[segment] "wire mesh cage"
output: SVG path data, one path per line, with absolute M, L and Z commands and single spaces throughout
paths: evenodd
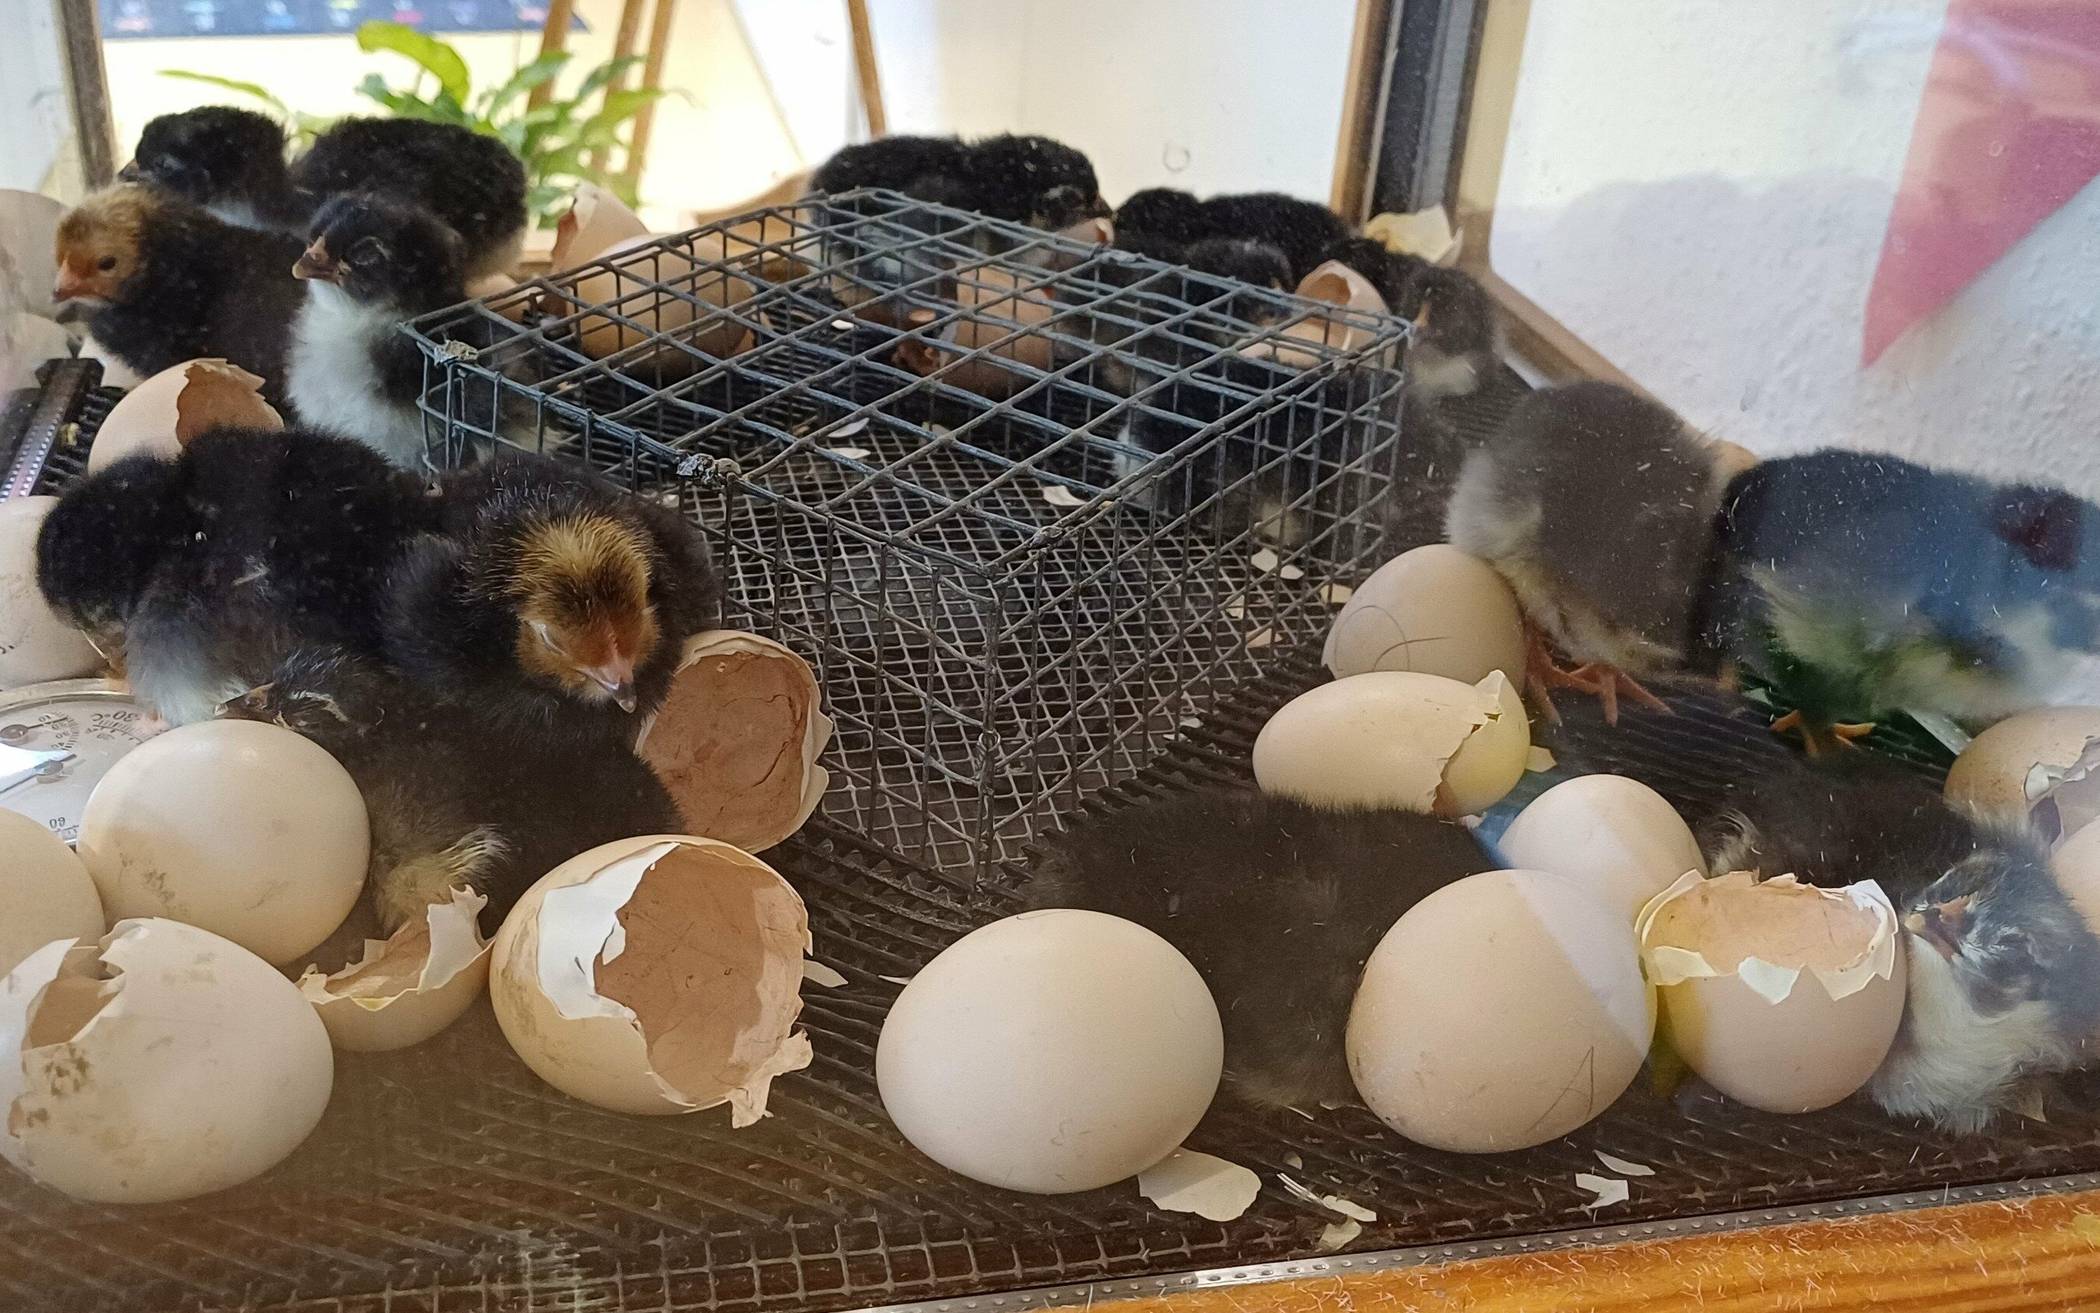
M 1403 323 L 1240 284 L 890 193 L 859 192 L 807 201 L 628 247 L 606 260 L 419 321 L 432 461 L 445 467 L 493 444 L 571 455 L 678 504 L 709 530 L 730 574 L 731 621 L 791 643 L 816 665 L 838 728 L 826 814 L 852 830 L 943 870 L 982 872 L 1087 793 L 1138 771 L 1227 688 L 1325 631 L 1332 582 L 1359 578 L 1382 559 L 1382 512 L 1401 445 Z

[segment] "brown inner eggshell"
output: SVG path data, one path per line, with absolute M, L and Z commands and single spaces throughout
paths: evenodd
M 1820 888 L 1757 883 L 1746 873 L 1735 873 L 1706 881 L 1658 910 L 1650 935 L 1653 943 L 1696 949 L 1716 971 L 1731 972 L 1751 956 L 1777 967 L 1835 971 L 1859 962 L 1881 929 L 1880 919 L 1869 909 Z
M 660 776 L 693 833 L 754 852 L 772 847 L 794 833 L 810 810 L 812 781 L 811 720 L 818 712 L 819 693 L 810 667 L 790 652 L 756 645 L 702 654 L 683 667 L 639 747 L 642 756 Z
M 220 359 L 200 359 L 189 364 L 184 375 L 185 383 L 176 396 L 176 439 L 185 446 L 199 435 L 219 426 L 281 431 L 284 426 L 281 415 L 261 397 L 262 378 L 240 367 Z

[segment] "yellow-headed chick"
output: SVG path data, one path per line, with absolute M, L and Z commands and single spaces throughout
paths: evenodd
M 265 397 L 282 408 L 284 365 L 292 324 L 305 295 L 290 271 L 304 246 L 294 238 L 229 225 L 181 199 L 141 186 L 125 185 L 93 193 L 63 218 L 56 234 L 54 300 L 80 307 L 95 339 L 117 359 L 144 377 L 198 357 L 222 357 L 265 379 Z
M 536 455 L 506 455 L 449 477 L 440 489 L 442 530 L 412 546 L 394 573 L 385 624 L 387 657 L 402 673 L 512 731 L 574 741 L 607 735 L 631 745 L 644 719 L 662 702 L 688 636 L 717 624 L 723 591 L 698 528 L 673 510 L 623 491 L 579 465 Z

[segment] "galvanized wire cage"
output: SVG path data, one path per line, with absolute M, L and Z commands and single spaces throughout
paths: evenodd
M 838 728 L 826 814 L 855 831 L 943 870 L 981 872 L 1087 793 L 1143 768 L 1225 689 L 1325 630 L 1333 581 L 1357 579 L 1382 559 L 1382 509 L 1400 446 L 1402 322 L 1269 292 L 890 193 L 862 192 L 800 203 L 628 248 L 607 260 L 420 321 L 432 462 L 445 467 L 494 444 L 575 455 L 635 487 L 673 498 L 710 531 L 730 574 L 731 622 L 787 641 L 815 664 Z

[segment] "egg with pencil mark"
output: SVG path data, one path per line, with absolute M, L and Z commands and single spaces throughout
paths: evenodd
M 103 667 L 103 660 L 88 639 L 56 614 L 45 599 L 37 580 L 37 543 L 45 520 L 58 504 L 58 498 L 40 495 L 0 501 L 0 690 L 92 674 Z
M 98 938 L 107 927 L 100 899 L 89 873 L 69 846 L 38 821 L 12 811 L 0 810 L 0 975 L 7 972 L 37 949 L 58 939 Z
M 1471 685 L 1497 669 L 1513 682 L 1521 682 L 1526 672 L 1526 648 L 1521 613 L 1513 593 L 1497 572 L 1483 561 L 1447 544 L 1430 544 L 1406 552 L 1385 563 L 1351 593 L 1331 628 L 1322 654 L 1323 663 L 1339 679 L 1376 670 L 1408 671 L 1445 676 Z

